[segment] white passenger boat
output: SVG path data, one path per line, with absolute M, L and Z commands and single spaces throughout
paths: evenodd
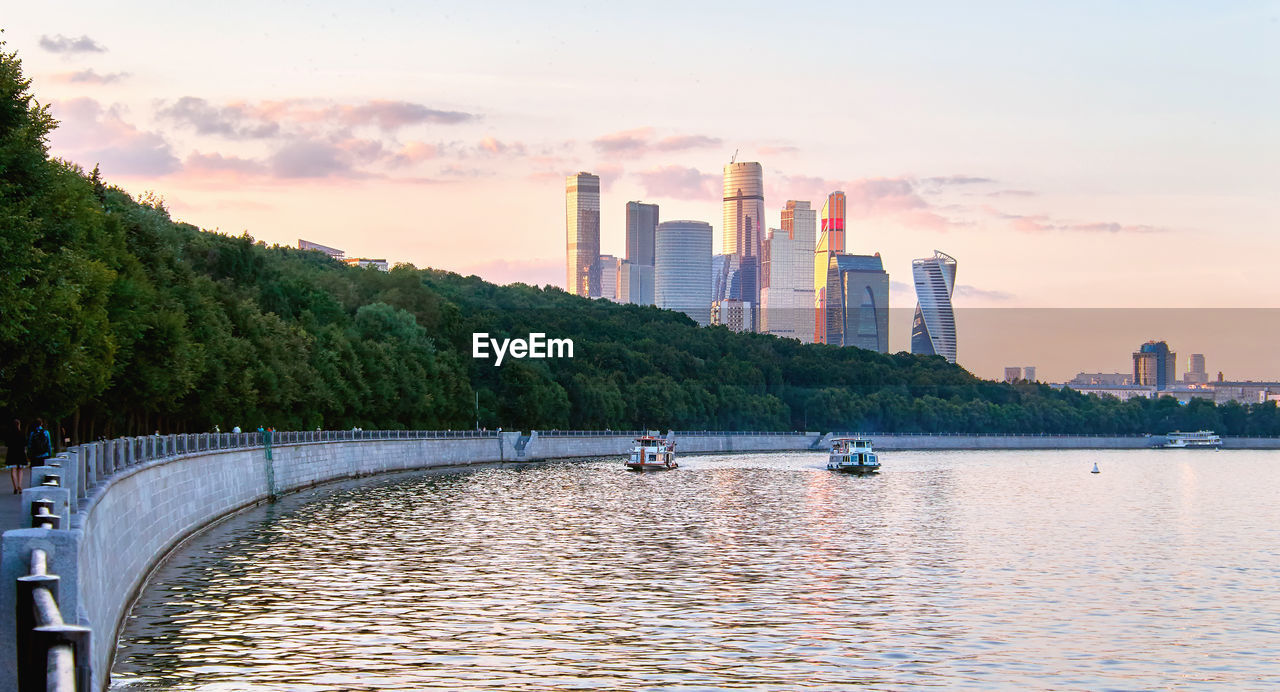
M 1221 438 L 1212 431 L 1203 430 L 1194 432 L 1171 432 L 1167 434 L 1166 441 L 1160 447 L 1167 448 L 1219 448 L 1222 444 Z
M 865 438 L 849 437 L 833 438 L 827 468 L 831 470 L 859 474 L 868 474 L 878 472 L 880 465 L 878 457 L 874 452 L 871 441 Z
M 649 470 L 662 470 L 679 468 L 675 456 L 675 442 L 652 436 L 642 436 L 635 439 L 635 446 L 625 464 L 628 469 L 640 471 Z

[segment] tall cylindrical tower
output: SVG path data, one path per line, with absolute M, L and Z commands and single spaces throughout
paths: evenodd
M 710 224 L 698 221 L 681 220 L 658 223 L 655 239 L 655 259 L 654 282 L 655 303 L 659 307 L 683 312 L 702 325 L 710 324 L 712 244 L 712 228 Z

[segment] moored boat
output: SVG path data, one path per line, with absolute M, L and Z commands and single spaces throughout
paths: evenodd
M 880 468 L 880 462 L 869 439 L 854 437 L 842 437 L 832 439 L 832 446 L 826 468 L 847 473 L 864 474 L 877 473 Z
M 1212 431 L 1203 430 L 1194 432 L 1171 432 L 1166 435 L 1166 441 L 1159 446 L 1165 448 L 1219 448 L 1222 444 L 1221 438 Z
M 679 468 L 675 456 L 675 442 L 653 436 L 642 436 L 635 439 L 635 446 L 625 464 L 628 469 L 640 471 L 647 470 L 663 470 Z

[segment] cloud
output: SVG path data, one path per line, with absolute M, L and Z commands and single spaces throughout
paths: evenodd
M 347 154 L 339 147 L 329 143 L 310 140 L 296 140 L 285 144 L 268 158 L 267 164 L 271 173 L 276 177 L 291 179 L 309 179 L 339 177 L 346 178 L 366 177 L 354 171 L 347 159 Z
M 965 175 L 950 175 L 948 176 L 939 176 L 922 178 L 920 182 L 925 185 L 934 186 L 952 186 L 994 183 L 998 181 L 990 178 Z
M 425 105 L 403 101 L 373 100 L 356 104 L 336 104 L 331 102 L 295 99 L 254 103 L 235 102 L 220 106 L 198 97 L 187 96 L 158 109 L 158 115 L 194 129 L 199 134 L 218 135 L 234 139 L 254 139 L 274 137 L 278 135 L 341 136 L 343 131 L 353 128 L 370 127 L 389 133 L 417 124 L 456 124 L 477 118 L 474 114 L 429 108 Z
M 1011 293 L 1003 291 L 986 289 L 982 289 L 969 285 L 960 284 L 955 287 L 955 294 L 960 297 L 980 300 L 1000 302 L 1009 301 L 1015 299 L 1015 295 Z
M 219 153 L 203 154 L 199 152 L 194 152 L 185 159 L 183 166 L 184 173 L 215 174 L 229 174 L 240 176 L 262 174 L 266 172 L 266 165 L 259 161 L 235 156 L 225 156 Z
M 519 142 L 507 143 L 502 142 L 491 136 L 486 136 L 477 145 L 479 151 L 489 154 L 504 154 L 514 156 L 523 156 L 525 153 L 525 145 Z
M 788 145 L 765 145 L 757 148 L 757 151 L 762 155 L 767 156 L 788 155 L 797 153 L 800 151 L 799 147 Z
M 1010 190 L 1002 190 L 986 193 L 986 196 L 995 198 L 1004 197 L 1032 197 L 1037 196 L 1037 192 L 1027 190 L 1008 189 Z
M 1024 215 L 1005 213 L 990 207 L 983 207 L 984 211 L 997 218 L 1009 221 L 1014 230 L 1025 233 L 1040 233 L 1053 231 L 1087 233 L 1135 233 L 1140 234 L 1169 232 L 1168 228 L 1144 224 L 1124 224 L 1112 221 L 1104 222 L 1086 222 L 1055 219 L 1046 214 Z
M 39 40 L 39 46 L 49 52 L 64 54 L 89 53 L 97 53 L 106 52 L 106 48 L 85 34 L 78 37 L 68 37 L 60 34 L 55 36 L 42 35 Z
M 52 79 L 59 82 L 78 84 L 93 84 L 104 85 L 121 81 L 129 77 L 131 73 L 121 72 L 100 74 L 90 68 L 85 70 L 55 74 Z
M 694 168 L 688 168 L 674 165 L 654 168 L 634 174 L 639 178 L 648 196 L 657 198 L 664 197 L 679 199 L 704 199 L 717 200 L 722 193 L 721 177 L 713 174 L 704 174 Z
M 394 167 L 401 167 L 415 164 L 439 157 L 441 153 L 441 146 L 434 144 L 430 144 L 420 141 L 410 141 L 391 154 L 388 163 Z
M 215 106 L 202 98 L 187 96 L 179 99 L 172 105 L 160 108 L 157 112 L 158 116 L 193 128 L 198 135 L 218 135 L 234 139 L 257 139 L 275 136 L 280 132 L 278 123 L 262 119 L 243 104 L 235 104 L 223 107 Z
M 943 231 L 970 226 L 971 222 L 951 217 L 947 208 L 932 204 L 924 195 L 937 190 L 925 190 L 919 179 L 909 176 L 864 178 L 844 181 L 801 175 L 788 175 L 784 173 L 771 179 L 766 176 L 766 198 L 809 200 L 819 209 L 829 193 L 842 190 L 846 197 L 846 217 L 850 219 L 864 219 L 879 218 L 888 219 L 909 227 L 935 231 Z
M 655 139 L 655 132 L 653 127 L 642 127 L 603 135 L 592 141 L 592 146 L 599 152 L 607 154 L 631 154 L 639 156 L 654 152 L 669 152 L 708 148 L 722 146 L 723 140 L 705 135 L 673 135 Z
M 171 146 L 160 134 L 141 130 L 125 120 L 126 113 L 122 107 L 114 105 L 106 109 L 92 98 L 77 98 L 53 103 L 52 111 L 62 124 L 51 135 L 51 144 L 55 154 L 69 159 L 86 167 L 99 164 L 104 174 L 145 175 L 163 175 L 179 170 L 180 163 Z

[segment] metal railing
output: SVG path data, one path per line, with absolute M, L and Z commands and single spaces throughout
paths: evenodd
M 604 430 L 534 430 L 539 437 L 613 437 L 617 436 L 628 437 L 639 436 L 649 434 L 650 431 L 642 430 L 609 430 Z
M 810 434 L 810 433 L 799 431 L 726 431 L 704 430 L 677 430 L 672 433 L 678 435 L 695 436 L 704 435 L 727 436 L 801 436 Z
M 71 692 L 90 689 L 89 647 L 90 629 L 67 623 L 64 619 L 57 598 L 60 577 L 49 572 L 49 554 L 44 548 L 30 550 L 28 574 L 18 578 L 16 588 L 16 616 L 18 689 L 24 691 Z M 60 517 L 50 511 L 52 501 L 38 500 L 32 504 L 33 527 L 52 530 L 59 529 Z M 47 477 L 43 485 L 57 487 L 57 477 Z

